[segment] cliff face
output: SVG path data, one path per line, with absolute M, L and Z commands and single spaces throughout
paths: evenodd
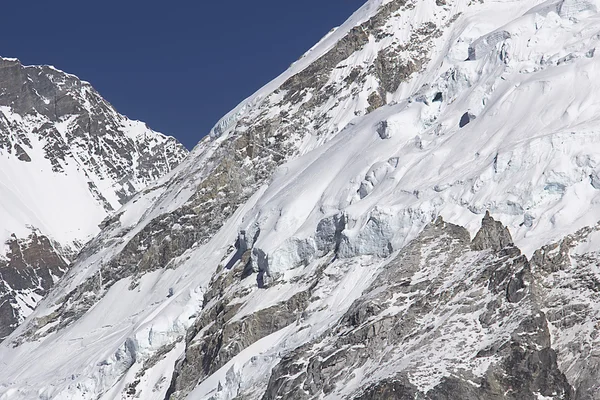
M 88 84 L 71 75 L 47 66 L 25 67 L 17 60 L 0 58 L 0 225 L 0 266 L 1 340 L 32 311 L 37 302 L 66 270 L 67 265 L 77 251 L 99 231 L 98 225 L 139 190 L 166 174 L 184 158 L 187 152 L 176 140 L 151 130 L 141 122 L 132 121 L 121 115 Z
M 292 67 L 227 115 L 169 176 L 146 188 L 103 224 L 103 229 L 81 252 L 70 270 L 33 313 L 1 346 L 0 395 L 12 398 L 277 399 L 599 399 L 595 364 L 597 253 L 599 167 L 597 82 L 598 4 L 591 1 L 372 1 L 300 58 Z

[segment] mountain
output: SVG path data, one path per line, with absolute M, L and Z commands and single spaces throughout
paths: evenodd
M 99 224 L 145 186 L 168 173 L 186 156 L 187 150 L 173 138 L 153 131 L 140 121 L 133 121 L 121 115 L 86 82 L 49 66 L 25 67 L 16 59 L 0 58 L 0 243 L 4 244 L 0 251 L 0 341 L 9 334 L 31 311 L 52 285 L 65 273 L 69 263 L 84 244 L 99 232 Z
M 600 399 L 597 350 L 600 247 L 598 93 L 600 2 L 580 0 L 370 0 L 341 26 L 333 30 L 285 72 L 226 115 L 175 170 L 136 195 L 104 224 L 101 232 L 82 249 L 72 267 L 21 326 L 0 345 L 0 399 L 379 399 L 532 399 Z

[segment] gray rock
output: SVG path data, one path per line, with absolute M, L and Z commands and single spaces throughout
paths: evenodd
M 320 256 L 324 255 L 332 251 L 337 252 L 342 239 L 342 232 L 346 226 L 346 216 L 343 214 L 336 214 L 336 215 L 323 219 L 318 223 L 315 235 L 315 243 Z
M 498 251 L 513 244 L 513 241 L 509 230 L 503 226 L 501 222 L 494 220 L 490 215 L 488 210 L 486 213 L 482 221 L 482 226 L 473 240 L 472 247 L 475 250 L 480 250 L 490 249 L 496 251 Z
M 67 270 L 68 265 L 66 261 L 57 251 L 54 244 L 46 237 L 33 232 L 28 239 L 19 239 L 15 237 L 7 243 L 9 250 L 6 261 L 0 258 L 0 342 L 9 334 L 24 320 L 24 312 L 31 312 L 36 304 L 38 296 L 44 296 L 53 285 L 58 278 L 62 277 Z M 18 299 L 30 306 L 29 310 L 22 310 L 19 306 Z
M 459 122 L 459 128 L 463 128 L 476 118 L 477 117 L 473 114 L 469 112 L 465 112 L 461 117 L 460 121 Z
M 387 121 L 380 121 L 377 125 L 377 126 L 376 130 L 381 139 L 388 139 L 391 137 L 391 133 L 390 133 Z
M 301 292 L 288 300 L 274 306 L 259 311 L 240 320 L 232 321 L 230 319 L 240 306 L 230 306 L 220 301 L 213 307 L 203 312 L 188 333 L 185 356 L 177 365 L 166 399 L 183 399 L 195 386 L 198 382 L 215 372 L 244 349 L 264 337 L 283 328 L 296 320 L 308 304 L 310 293 L 306 292 Z M 202 335 L 197 334 L 202 331 Z
M 128 201 L 138 190 L 169 172 L 187 155 L 187 151 L 177 140 L 147 129 L 145 135 L 134 138 L 128 130 L 126 118 L 121 115 L 88 84 L 71 75 L 47 66 L 26 67 L 16 60 L 0 58 L 0 81 L 2 85 L 0 105 L 22 118 L 11 121 L 0 111 L 0 153 L 26 163 L 32 162 L 32 142 L 44 143 L 42 150 L 54 173 L 64 174 L 66 164 L 77 163 L 82 179 L 87 179 L 89 192 L 108 214 Z M 16 237 L 8 242 L 9 254 L 0 254 L 0 321 L 0 341 L 23 320 L 23 315 L 31 310 L 20 310 L 17 298 L 32 307 L 67 270 L 67 266 L 84 243 L 59 243 L 40 234 L 35 227 L 31 227 L 31 234 L 28 238 Z M 110 192 L 103 193 L 98 187 L 107 187 L 107 181 L 113 183 Z M 106 199 L 116 197 L 120 200 L 115 203 Z M 70 201 L 69 196 L 65 196 L 65 201 Z M 59 123 L 63 125 L 59 132 Z
M 553 349 L 546 316 L 539 309 L 530 289 L 534 283 L 529 263 L 517 248 L 498 245 L 506 238 L 503 227 L 487 215 L 482 224 L 485 240 L 480 239 L 474 256 L 469 253 L 471 246 L 468 233 L 464 228 L 446 223 L 440 218 L 431 224 L 392 261 L 388 264 L 372 284 L 350 308 L 337 326 L 321 337 L 289 353 L 274 369 L 262 399 L 315 399 L 334 394 L 348 399 L 428 399 L 432 400 L 537 399 L 539 395 L 555 398 L 574 399 L 574 389 L 558 366 L 556 353 Z M 410 353 L 428 354 L 451 327 L 453 318 L 461 314 L 463 322 L 480 313 L 479 322 L 484 326 L 485 340 L 473 343 L 474 353 L 456 358 L 454 372 L 444 377 L 430 390 L 424 391 L 412 383 L 412 375 L 421 373 L 421 368 L 431 368 L 430 362 L 419 357 L 413 358 Z M 495 360 L 483 375 L 476 377 L 463 367 L 470 357 L 476 360 L 491 357 Z M 345 383 L 354 376 L 354 371 L 359 371 L 364 387 L 361 392 L 343 396 Z M 389 372 L 391 377 L 373 381 L 368 378 L 374 369 Z M 463 279 L 449 284 L 455 268 L 460 268 Z M 447 338 L 446 348 L 449 353 L 459 351 L 452 343 L 464 346 Z M 449 321 L 435 326 L 426 326 L 424 320 Z M 448 308 L 452 303 L 458 307 L 451 312 Z M 432 273 L 421 272 L 424 267 Z

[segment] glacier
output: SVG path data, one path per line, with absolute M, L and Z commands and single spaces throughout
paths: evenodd
M 228 114 L 176 169 L 135 195 L 106 221 L 100 234 L 84 247 L 69 271 L 20 327 L 0 345 L 0 399 L 245 399 L 507 398 L 600 399 L 594 348 L 597 336 L 599 154 L 597 123 L 599 113 L 596 46 L 600 38 L 600 17 L 596 1 L 467 0 L 371 0 L 282 74 Z

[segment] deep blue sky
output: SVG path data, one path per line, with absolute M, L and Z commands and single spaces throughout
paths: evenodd
M 0 56 L 19 58 L 25 65 L 50 64 L 88 81 L 124 115 L 147 122 L 153 129 L 175 136 L 189 148 L 193 147 L 223 115 L 245 98 L 282 72 L 333 27 L 342 24 L 366 0 L 309 0 L 297 1 L 275 0 L 239 0 L 153 1 L 122 0 L 88 1 L 62 0 L 38 2 L 16 0 L 3 2 L 0 29 Z

